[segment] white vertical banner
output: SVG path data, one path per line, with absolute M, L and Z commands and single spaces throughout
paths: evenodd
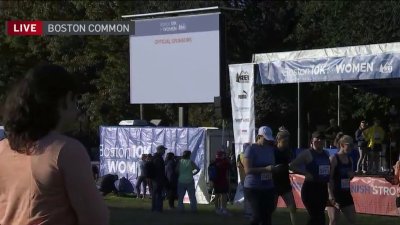
M 255 124 L 254 101 L 254 64 L 249 63 L 247 64 L 239 64 L 229 65 L 229 71 L 231 92 L 232 114 L 236 159 L 241 152 L 244 151 L 243 146 L 246 143 L 255 143 Z M 243 203 L 244 197 L 243 189 L 239 184 L 233 201 L 237 203 Z
M 243 144 L 248 143 L 253 143 L 255 140 L 255 124 L 254 101 L 254 64 L 249 63 L 247 64 L 239 64 L 229 65 L 229 70 L 231 93 L 232 113 L 236 159 L 243 150 Z

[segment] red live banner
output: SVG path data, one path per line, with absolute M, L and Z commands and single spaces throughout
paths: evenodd
M 43 22 L 41 21 L 8 21 L 6 22 L 7 30 L 7 35 L 14 36 L 27 36 L 38 35 L 38 36 L 43 34 Z
M 395 203 L 396 196 L 400 188 L 387 182 L 384 178 L 366 177 L 355 177 L 351 182 L 351 190 L 356 210 L 359 213 L 383 215 L 397 216 L 397 209 Z M 304 181 L 304 177 L 300 175 L 292 174 L 291 173 L 290 178 L 297 207 L 300 208 L 304 208 L 301 198 L 301 188 Z M 285 203 L 279 197 L 278 207 L 285 207 Z

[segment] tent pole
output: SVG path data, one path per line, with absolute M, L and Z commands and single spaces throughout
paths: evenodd
M 337 101 L 338 99 L 337 106 L 337 124 L 340 128 L 340 83 L 337 87 Z
M 178 110 L 179 116 L 178 114 L 179 122 L 179 127 L 183 127 L 188 126 L 188 105 L 184 104 L 180 106 L 179 106 Z
M 225 121 L 226 120 L 222 119 L 222 131 L 221 142 L 221 146 L 225 152 L 226 149 L 224 145 L 225 128 Z
M 143 104 L 140 104 L 140 119 L 143 120 L 144 120 L 144 108 Z
M 297 148 L 300 148 L 300 136 L 301 138 L 300 133 L 300 84 L 298 81 L 297 90 L 297 97 L 298 101 L 297 108 L 298 108 L 297 111 Z

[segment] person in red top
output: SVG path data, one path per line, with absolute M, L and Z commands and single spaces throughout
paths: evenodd
M 216 213 L 220 215 L 229 215 L 229 212 L 227 210 L 227 199 L 229 191 L 229 175 L 230 163 L 226 156 L 226 153 L 223 151 L 218 151 L 216 157 L 215 161 L 216 171 L 216 178 L 213 183 L 215 196 L 215 203 Z

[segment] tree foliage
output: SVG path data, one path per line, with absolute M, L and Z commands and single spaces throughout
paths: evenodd
M 398 15 L 400 3 L 396 1 L 311 1 L 307 2 L 285 1 L 230 0 L 220 1 L 125 1 L 119 0 L 97 1 L 1 1 L 0 22 L 19 19 L 28 20 L 120 20 L 123 15 L 215 6 L 215 5 L 242 9 L 242 11 L 226 11 L 226 54 L 227 64 L 234 63 L 250 62 L 253 53 L 259 53 L 358 45 L 399 41 L 400 37 L 400 19 Z M 3 31 L 0 37 L 0 100 L 3 102 L 9 87 L 31 67 L 41 61 L 47 61 L 63 65 L 71 72 L 75 73 L 80 77 L 82 95 L 81 102 L 86 112 L 88 130 L 95 134 L 99 125 L 116 124 L 119 120 L 139 118 L 139 106 L 129 104 L 129 41 L 127 36 L 32 36 L 28 37 L 6 36 Z M 284 124 L 294 132 L 297 125 L 297 86 L 293 85 L 257 86 L 256 95 L 256 125 L 269 124 L 274 128 Z M 306 129 L 314 129 L 317 123 L 326 123 L 329 118 L 337 116 L 337 84 L 301 84 L 302 120 Z M 378 115 L 387 109 L 388 105 L 398 102 L 381 96 L 354 89 L 350 86 L 342 85 L 341 117 L 347 129 L 352 129 L 359 119 Z M 189 105 L 189 123 L 194 126 L 220 126 L 222 121 L 215 116 L 212 104 Z M 178 105 L 145 105 L 145 119 L 161 118 L 172 124 L 177 124 Z

